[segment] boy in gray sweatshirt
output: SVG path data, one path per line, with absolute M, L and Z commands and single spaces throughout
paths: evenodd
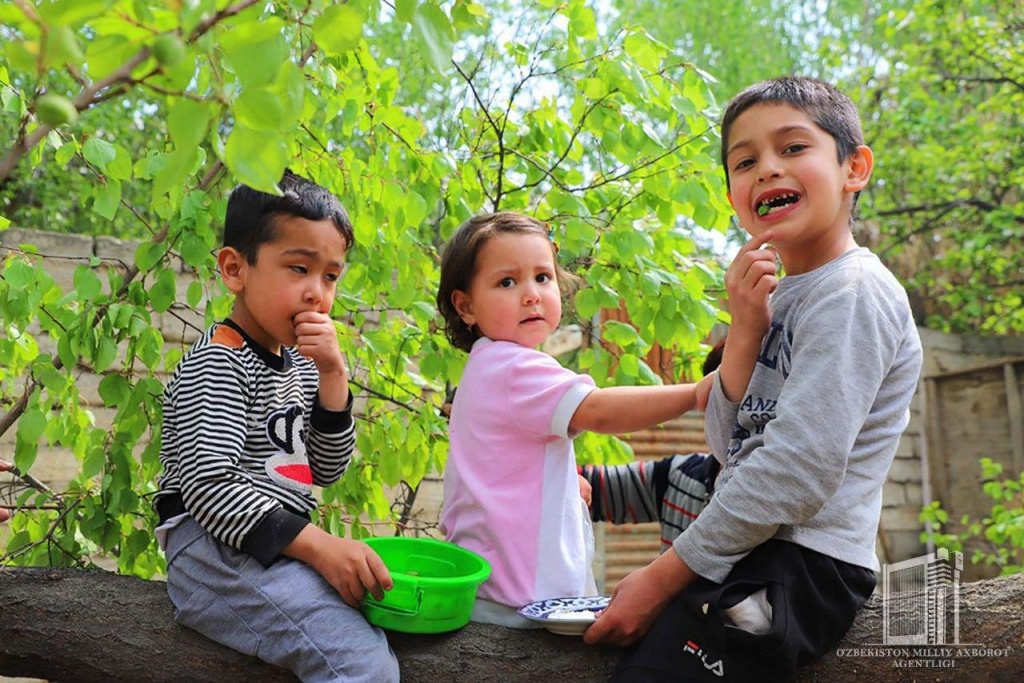
M 921 347 L 904 289 L 872 252 L 855 244 L 850 228 L 857 197 L 870 178 L 873 163 L 853 102 L 829 84 L 807 78 L 783 77 L 753 85 L 731 100 L 722 121 L 722 155 L 731 201 L 740 223 L 751 236 L 725 275 L 732 321 L 722 369 L 714 384 L 707 411 L 706 437 L 722 468 L 709 504 L 674 542 L 673 550 L 625 578 L 617 587 L 610 606 L 585 635 L 586 641 L 635 645 L 624 657 L 614 679 L 627 681 L 779 679 L 830 650 L 850 627 L 857 611 L 873 590 L 878 563 L 874 550 L 884 482 L 904 427 L 921 368 Z M 776 279 L 775 252 L 785 268 L 785 278 Z M 730 375 L 724 368 L 751 368 Z

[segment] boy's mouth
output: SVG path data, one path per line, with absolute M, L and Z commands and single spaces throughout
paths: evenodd
M 532 322 L 543 321 L 544 319 L 543 315 L 539 314 L 532 314 L 521 320 L 520 324 L 524 324 Z
M 790 208 L 799 203 L 801 199 L 801 195 L 795 191 L 780 188 L 769 190 L 761 194 L 757 199 L 755 203 L 755 212 L 757 216 L 762 218 L 774 215 Z

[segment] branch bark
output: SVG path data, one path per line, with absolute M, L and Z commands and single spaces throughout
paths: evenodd
M 4 605 L 0 657 L 0 675 L 44 677 L 51 680 L 100 681 L 114 680 L 151 681 L 189 680 L 222 683 L 295 680 L 289 673 L 227 649 L 175 624 L 164 584 L 99 571 L 18 568 L 0 571 L 0 605 Z M 399 660 L 403 682 L 466 681 L 494 682 L 538 680 L 579 681 L 606 680 L 620 657 L 619 649 L 587 647 L 579 638 L 554 635 L 543 631 L 520 631 L 472 623 L 458 632 L 430 636 L 388 633 Z M 1006 656 L 958 658 L 953 669 L 928 669 L 929 680 L 971 679 L 1014 680 L 1024 668 L 1024 653 L 1019 636 L 1024 629 L 1024 574 L 962 585 L 960 622 L 961 640 L 995 649 L 1010 648 Z M 797 673 L 793 681 L 827 680 L 836 683 L 870 680 L 874 683 L 907 680 L 906 671 L 894 665 L 894 656 L 858 657 L 832 654 Z M 839 648 L 875 648 L 882 639 L 882 607 L 877 595 L 868 602 Z

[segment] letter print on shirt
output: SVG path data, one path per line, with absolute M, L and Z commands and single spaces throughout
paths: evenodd
M 310 492 L 312 483 L 312 474 L 306 454 L 305 443 L 306 433 L 303 422 L 303 411 L 300 405 L 293 404 L 272 413 L 267 421 L 266 430 L 269 441 L 280 450 L 266 461 L 265 468 L 268 476 L 277 484 L 290 489 L 302 492 Z

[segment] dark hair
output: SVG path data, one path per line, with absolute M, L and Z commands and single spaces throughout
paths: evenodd
M 346 250 L 354 245 L 354 231 L 346 211 L 339 201 L 330 191 L 303 177 L 286 170 L 279 184 L 284 196 L 276 196 L 239 184 L 231 193 L 227 204 L 224 235 L 224 246 L 233 248 L 246 257 L 248 263 L 255 264 L 260 246 L 275 239 L 277 222 L 274 218 L 295 216 L 314 221 L 331 219 L 346 242 Z
M 483 245 L 493 237 L 506 234 L 536 235 L 550 240 L 550 230 L 546 224 L 532 217 L 508 211 L 474 216 L 462 224 L 446 245 L 442 254 L 440 280 L 436 301 L 442 317 L 442 324 L 446 336 L 454 347 L 469 352 L 474 342 L 481 336 L 476 326 L 471 329 L 463 322 L 451 300 L 453 294 L 456 290 L 467 291 L 476 272 L 476 259 Z M 555 277 L 564 298 L 568 298 L 579 286 L 579 278 L 561 268 L 557 261 L 558 248 L 551 240 L 555 269 Z
M 702 368 L 703 375 L 706 376 L 718 369 L 721 364 L 725 343 L 724 338 L 714 345 L 705 358 Z
M 838 160 L 840 164 L 847 160 L 864 141 L 858 112 L 851 99 L 829 83 L 812 78 L 793 76 L 785 76 L 759 82 L 745 89 L 731 100 L 723 116 L 721 126 L 721 160 L 728 188 L 729 182 L 727 159 L 730 130 L 736 119 L 747 110 L 756 105 L 763 104 L 787 105 L 803 112 L 819 127 L 833 137 L 836 143 Z M 858 191 L 854 196 L 854 206 L 859 195 Z

